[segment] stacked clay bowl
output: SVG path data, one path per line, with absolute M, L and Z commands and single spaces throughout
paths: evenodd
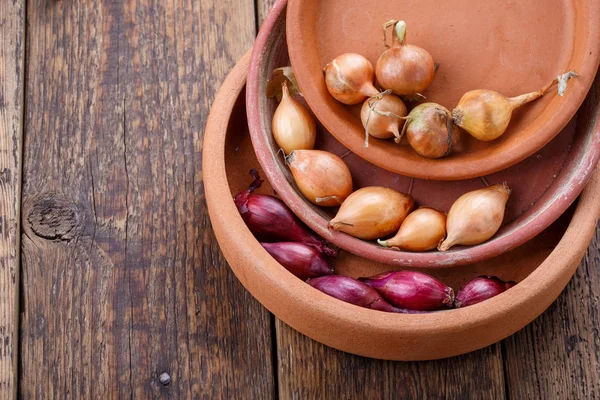
M 223 85 L 214 103 L 205 133 L 203 166 L 206 196 L 212 224 L 222 250 L 232 270 L 246 289 L 268 309 L 293 328 L 322 343 L 344 351 L 376 358 L 396 360 L 422 360 L 448 357 L 482 348 L 514 333 L 538 316 L 552 303 L 569 281 L 588 246 L 600 215 L 600 171 L 596 171 L 574 207 L 539 235 L 518 248 L 483 262 L 449 268 L 429 268 L 427 272 L 456 288 L 472 277 L 484 274 L 496 275 L 505 280 L 520 282 L 508 291 L 474 306 L 431 314 L 393 314 L 361 308 L 330 297 L 302 282 L 274 260 L 262 247 L 245 225 L 233 201 L 233 196 L 246 188 L 250 180 L 248 170 L 258 165 L 249 135 L 244 97 L 245 83 L 249 60 L 248 54 L 235 67 Z M 332 265 L 337 273 L 355 277 L 387 271 L 390 266 L 342 252 Z M 261 193 L 274 194 L 265 185 Z
M 510 4 L 501 0 L 460 0 L 441 2 L 435 0 L 374 2 L 367 0 L 342 1 L 330 0 L 289 0 L 286 31 L 291 61 L 298 83 L 309 105 L 326 128 L 346 147 L 375 165 L 399 174 L 428 179 L 453 180 L 477 177 L 500 171 L 534 154 L 556 137 L 572 118 L 583 101 L 594 79 L 600 57 L 600 3 L 593 0 L 546 0 L 542 2 L 518 2 Z M 482 142 L 463 134 L 462 151 L 440 159 L 419 157 L 409 146 L 399 146 L 389 140 L 371 140 L 368 148 L 364 147 L 364 131 L 359 116 L 361 105 L 349 107 L 337 102 L 326 90 L 322 69 L 327 63 L 340 54 L 350 52 L 364 55 L 374 66 L 385 49 L 382 39 L 381 23 L 391 19 L 406 20 L 406 43 L 425 48 L 440 65 L 431 84 L 423 93 L 427 99 L 452 110 L 466 91 L 477 89 L 491 89 L 510 96 L 536 91 L 557 75 L 570 70 L 578 71 L 579 77 L 570 81 L 568 91 L 560 98 L 554 89 L 542 98 L 516 110 L 506 132 L 494 141 Z M 266 35 L 276 34 L 275 29 Z
M 515 248 L 533 238 L 560 216 L 577 197 L 590 177 L 600 155 L 600 132 L 594 125 L 595 108 L 582 112 L 580 118 L 575 118 L 549 143 L 529 158 L 507 169 L 479 178 L 454 181 L 436 181 L 413 178 L 391 172 L 372 164 L 347 149 L 320 124 L 315 148 L 328 151 L 343 157 L 353 176 L 355 190 L 365 186 L 386 186 L 404 193 L 410 192 L 418 206 L 429 206 L 447 212 L 454 200 L 464 193 L 493 183 L 506 182 L 513 190 L 508 203 L 503 226 L 493 238 L 479 245 L 466 247 L 458 246 L 446 252 L 433 251 L 420 253 L 392 250 L 328 229 L 328 223 L 337 210 L 317 207 L 305 199 L 299 192 L 272 135 L 271 122 L 277 103 L 265 96 L 266 85 L 273 69 L 290 64 L 286 44 L 286 1 L 278 1 L 266 20 L 257 38 L 250 64 L 246 97 L 250 132 L 257 157 L 268 179 L 282 199 L 300 219 L 318 234 L 343 249 L 371 260 L 397 266 L 436 267 L 461 265 L 484 260 Z
M 279 318 L 305 335 L 334 348 L 369 357 L 394 360 L 423 360 L 449 357 L 482 348 L 513 334 L 542 313 L 557 297 L 570 279 L 586 250 L 600 216 L 600 173 L 596 166 L 600 141 L 599 84 L 595 83 L 577 116 L 547 145 L 533 156 L 506 170 L 485 177 L 487 183 L 510 181 L 514 195 L 508 205 L 505 225 L 491 241 L 478 246 L 460 248 L 444 253 L 407 253 L 384 249 L 373 244 L 328 231 L 326 224 L 332 214 L 305 201 L 297 191 L 282 160 L 278 157 L 270 135 L 270 119 L 277 104 L 264 96 L 265 84 L 273 68 L 289 64 L 285 38 L 285 1 L 279 1 L 265 22 L 253 51 L 240 60 L 223 85 L 214 103 L 205 133 L 203 167 L 207 203 L 214 231 L 231 269 L 250 293 Z M 392 269 L 407 269 L 424 271 L 456 289 L 475 276 L 490 275 L 518 282 L 513 288 L 484 302 L 469 307 L 428 314 L 393 314 L 362 308 L 340 301 L 313 288 L 290 273 L 267 253 L 245 225 L 232 199 L 249 185 L 249 168 L 258 168 L 262 176 L 269 179 L 258 192 L 278 196 L 313 230 L 344 249 L 331 264 L 337 274 L 355 277 L 372 275 Z M 346 148 L 320 126 L 316 147 L 342 155 L 353 173 L 356 187 L 375 184 L 411 191 L 417 202 L 447 210 L 452 200 L 465 191 L 481 187 L 485 184 L 480 178 L 453 182 L 428 181 L 395 174 L 369 163 Z

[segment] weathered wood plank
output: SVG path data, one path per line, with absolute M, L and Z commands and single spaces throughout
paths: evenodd
M 212 99 L 227 72 L 252 44 L 255 26 L 253 17 L 232 21 L 232 12 L 253 16 L 253 3 L 249 0 L 208 1 L 102 0 L 93 2 L 30 0 L 28 7 L 28 74 L 23 196 L 23 284 L 22 347 L 20 391 L 24 398 L 62 397 L 85 398 L 171 397 L 176 398 L 267 398 L 274 395 L 269 314 L 246 293 L 228 269 L 212 233 L 204 201 L 201 165 L 202 133 Z
M 19 314 L 18 309 L 20 254 L 20 207 L 21 185 L 21 153 L 24 77 L 24 46 L 25 30 L 24 12 L 25 0 L 0 1 L 0 399 L 16 398 L 17 393 L 18 339 L 18 326 Z
M 600 398 L 600 239 L 600 223 L 594 238 L 574 277 L 558 299 L 545 313 L 524 329 L 502 342 L 504 347 L 507 387 L 509 398 L 520 399 L 596 399 Z
M 505 397 L 501 352 L 499 344 L 465 355 L 444 360 L 423 362 L 388 362 L 356 356 L 329 348 L 306 337 L 277 320 L 278 365 L 279 391 L 281 399 L 304 399 L 308 398 L 331 399 L 444 399 L 500 399 Z

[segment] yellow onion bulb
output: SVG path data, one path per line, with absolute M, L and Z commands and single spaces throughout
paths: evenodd
M 403 130 L 412 148 L 421 155 L 428 158 L 439 158 L 449 155 L 452 151 L 453 145 L 458 137 L 458 127 L 454 125 L 452 117 L 449 111 L 444 107 L 435 103 L 424 103 L 415 107 L 408 115 Z
M 352 178 L 350 171 L 342 159 L 336 155 L 325 151 L 317 150 L 297 150 L 292 152 L 286 157 L 286 161 L 291 171 L 297 186 L 300 191 L 308 200 L 317 205 L 326 207 L 339 206 L 353 191 Z
M 301 104 L 290 96 L 287 83 L 283 81 L 282 86 L 282 98 L 274 114 L 272 121 L 272 130 L 275 141 L 280 148 L 288 155 L 294 150 L 313 149 L 316 137 L 316 124 L 314 119 L 308 110 Z
M 355 237 L 366 240 L 371 240 L 387 236 L 397 231 L 404 220 L 414 205 L 414 201 L 410 195 L 401 193 L 385 187 L 366 187 L 353 192 L 344 202 L 336 215 L 329 223 L 329 227 L 334 230 L 343 232 Z
M 528 93 L 514 97 L 507 97 L 495 91 L 482 89 L 470 91 L 464 94 L 452 114 L 455 124 L 462 128 L 475 138 L 482 141 L 490 141 L 499 137 L 506 131 L 511 119 L 512 113 L 516 108 L 540 98 L 555 84 L 559 84 L 559 95 L 563 95 L 566 88 L 566 82 L 571 78 L 577 76 L 576 72 L 570 71 L 562 75 L 559 75 L 539 91 Z
M 405 43 L 406 33 L 406 23 L 403 21 L 389 21 L 395 24 L 392 35 L 393 39 L 392 46 L 381 55 L 376 64 L 376 76 L 378 84 L 385 89 L 391 89 L 394 94 L 401 96 L 409 96 L 417 94 L 422 94 L 432 81 L 435 73 L 435 64 L 431 55 L 423 48 Z M 383 25 L 384 33 L 389 23 Z
M 488 187 L 463 194 L 453 204 L 448 213 L 446 225 L 447 237 L 437 248 L 441 251 L 445 251 L 456 245 L 475 245 L 483 243 L 492 237 L 498 230 L 503 222 L 506 204 L 512 190 L 504 184 L 496 184 Z
M 372 64 L 364 56 L 354 53 L 346 53 L 337 57 L 327 64 L 324 69 L 326 86 L 328 91 L 337 101 L 348 105 L 359 104 L 367 98 L 380 93 L 373 85 L 374 77 L 374 70 Z
M 403 222 L 395 236 L 386 240 L 378 240 L 379 244 L 385 247 L 390 247 L 410 251 L 426 251 L 435 249 L 438 245 L 446 236 L 446 214 L 431 208 L 422 207 L 409 214 Z

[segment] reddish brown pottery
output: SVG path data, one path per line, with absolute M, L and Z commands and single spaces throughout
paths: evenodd
M 600 211 L 600 170 L 596 172 L 581 196 L 573 214 L 564 216 L 537 237 L 515 250 L 481 263 L 447 269 L 431 269 L 427 271 L 456 289 L 468 279 L 483 274 L 491 274 L 518 281 L 518 285 L 491 300 L 466 308 L 425 315 L 410 315 L 392 314 L 360 308 L 329 297 L 299 280 L 277 263 L 260 245 L 245 226 L 231 198 L 249 184 L 248 168 L 257 166 L 245 119 L 244 86 L 249 59 L 247 54 L 233 70 L 223 85 L 214 103 L 205 132 L 203 166 L 206 198 L 213 228 L 222 250 L 233 272 L 250 293 L 279 318 L 305 335 L 334 348 L 369 357 L 394 360 L 423 360 L 447 357 L 479 349 L 500 340 L 517 331 L 538 316 L 551 304 L 568 282 L 583 255 L 594 232 Z M 333 264 L 337 273 L 357 277 L 388 270 L 389 266 L 343 252 Z M 261 192 L 273 193 L 266 183 Z
M 320 208 L 305 200 L 298 191 L 272 137 L 271 121 L 276 105 L 275 100 L 266 98 L 265 87 L 272 70 L 289 62 L 285 43 L 286 1 L 278 1 L 265 21 L 258 36 L 252 55 L 248 77 L 248 86 L 246 95 L 248 119 L 252 140 L 258 159 L 266 175 L 278 194 L 299 217 L 316 232 L 347 251 L 372 260 L 398 266 L 429 267 L 452 267 L 484 260 L 514 248 L 533 238 L 560 216 L 580 193 L 591 174 L 600 154 L 600 108 L 597 100 L 600 87 L 598 83 L 591 89 L 588 100 L 576 119 L 569 123 L 562 133 L 535 155 L 508 169 L 487 176 L 486 180 L 436 181 L 413 179 L 384 170 L 351 153 L 328 133 L 323 127 L 319 127 L 316 147 L 343 156 L 353 175 L 355 188 L 376 185 L 390 187 L 404 193 L 410 192 L 418 206 L 427 206 L 447 211 L 454 200 L 467 191 L 483 187 L 485 183 L 506 182 L 513 190 L 508 203 L 503 227 L 492 239 L 478 246 L 464 247 L 458 246 L 447 252 L 432 252 L 414 253 L 386 249 L 372 242 L 363 241 L 344 234 L 331 231 L 327 226 L 336 209 Z

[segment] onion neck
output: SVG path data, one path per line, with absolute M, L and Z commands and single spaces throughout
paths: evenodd
M 508 100 L 513 110 L 525 104 L 533 101 L 543 96 L 545 92 L 539 91 L 537 92 L 533 92 L 510 98 L 508 98 Z
M 559 83 L 559 94 L 561 97 L 566 89 L 566 82 L 573 77 L 579 76 L 573 71 L 569 71 L 566 73 L 558 76 L 551 81 L 540 90 L 540 91 L 528 93 L 508 99 L 513 109 L 515 109 L 525 104 L 535 100 L 541 97 L 550 89 L 555 85 Z
M 288 83 L 284 81 L 281 86 L 282 88 L 282 99 L 281 101 L 289 99 L 290 95 L 289 94 L 289 90 L 287 84 Z

